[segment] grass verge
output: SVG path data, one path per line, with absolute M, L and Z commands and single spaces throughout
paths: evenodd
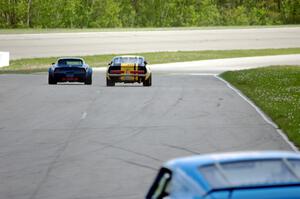
M 290 140 L 295 143 L 296 146 L 300 147 L 300 66 L 274 66 L 270 67 L 230 72 L 221 73 L 221 77 L 228 81 L 242 92 L 248 97 L 266 113 L 270 116 L 273 121 L 285 132 Z
M 142 53 L 137 53 L 145 57 L 146 57 L 149 63 L 152 64 L 166 63 L 177 62 L 189 61 L 202 60 L 217 59 L 224 58 L 249 57 L 256 56 L 277 55 L 290 54 L 300 54 L 300 48 L 286 48 L 284 49 L 268 49 L 246 50 L 237 50 L 201 51 L 188 51 L 166 52 Z M 52 63 L 56 61 L 57 57 L 51 57 L 49 58 L 36 58 L 26 59 L 12 60 L 9 67 L 0 68 L 0 73 L 27 73 L 47 71 L 47 69 Z M 82 56 L 90 66 L 95 67 L 102 67 L 107 66 L 107 63 L 116 55 L 111 54 L 109 55 L 100 55 L 86 56 Z

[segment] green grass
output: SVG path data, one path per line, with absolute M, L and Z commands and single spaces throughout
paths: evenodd
M 262 28 L 274 28 L 295 27 L 299 27 L 299 25 L 263 25 L 261 26 L 224 26 L 192 27 L 158 27 L 136 28 L 81 28 L 83 29 L 77 28 L 54 28 L 50 29 L 36 28 L 29 28 L 7 29 L 0 29 L 0 34 L 23 34 L 42 33 L 63 33 L 84 32 L 108 32 L 125 31 L 123 32 L 130 31 L 162 31 L 183 30 L 205 30 L 226 29 L 241 29 Z
M 140 55 L 145 56 L 149 63 L 152 64 L 164 63 L 179 62 L 187 61 L 204 60 L 224 58 L 246 57 L 257 56 L 273 55 L 292 54 L 300 54 L 300 48 L 289 48 L 285 49 L 270 49 L 248 50 L 231 50 L 209 51 L 188 51 L 166 52 L 144 53 L 137 53 Z M 26 73 L 46 71 L 51 64 L 56 61 L 57 57 L 53 57 L 51 58 L 38 58 L 26 59 L 12 60 L 9 67 L 4 67 L 0 69 L 0 73 Z M 82 56 L 90 66 L 95 67 L 103 67 L 107 66 L 107 63 L 116 55 L 110 54 L 112 55 L 102 55 L 86 56 Z
M 290 140 L 296 144 L 296 146 L 300 147 L 300 66 L 273 66 L 270 67 L 246 70 L 230 72 L 226 72 L 220 75 L 223 78 L 240 90 L 247 96 L 267 114 L 271 117 L 274 122 L 285 132 Z

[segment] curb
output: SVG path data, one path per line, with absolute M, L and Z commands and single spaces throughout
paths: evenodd
M 249 104 L 253 107 L 256 111 L 265 121 L 276 129 L 276 131 L 284 140 L 291 148 L 293 151 L 298 152 L 299 152 L 299 149 L 290 141 L 286 135 L 272 120 L 269 116 L 268 116 L 258 107 L 246 96 L 237 89 L 234 87 L 228 82 L 219 76 L 218 75 L 214 75 L 214 77 L 226 84 L 226 86 L 232 90 L 236 93 Z

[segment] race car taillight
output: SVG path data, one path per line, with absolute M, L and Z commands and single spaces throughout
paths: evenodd
M 119 74 L 124 73 L 124 71 L 118 70 L 111 70 L 110 73 L 113 74 Z
M 143 70 L 139 70 L 137 71 L 132 71 L 129 73 L 136 74 L 144 74 L 144 71 Z

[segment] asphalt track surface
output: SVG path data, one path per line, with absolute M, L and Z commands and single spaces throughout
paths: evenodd
M 66 33 L 36 34 L 0 34 L 0 51 L 9 51 L 12 59 L 22 58 L 37 57 L 64 56 L 86 55 L 118 53 L 131 53 L 186 50 L 218 50 L 241 49 L 285 48 L 300 47 L 300 27 L 289 27 L 285 28 L 271 28 L 249 29 L 194 30 L 147 31 L 111 32 Z
M 97 71 L 94 75 L 94 82 L 92 86 L 80 84 L 69 84 L 47 85 L 47 74 L 21 75 L 0 75 L 0 198 L 11 199 L 132 199 L 143 198 L 159 167 L 167 160 L 178 157 L 213 152 L 249 150 L 293 150 L 290 146 L 282 137 L 273 126 L 266 122 L 256 110 L 223 82 L 212 75 L 204 75 L 170 74 L 163 72 L 155 71 L 153 77 L 153 87 L 143 87 L 137 84 L 131 85 L 120 84 L 115 87 L 105 87 L 104 72 Z

